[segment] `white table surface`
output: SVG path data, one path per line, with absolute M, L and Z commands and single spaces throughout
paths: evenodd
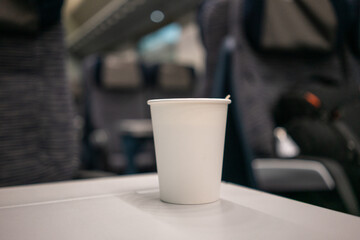
M 20 239 L 45 240 L 82 239 L 86 240 L 99 239 L 209 239 L 318 239 L 360 239 L 360 218 L 302 203 L 273 195 L 226 183 L 222 183 L 221 199 L 215 203 L 200 205 L 177 205 L 164 203 L 159 200 L 157 176 L 153 174 L 145 174 L 126 177 L 115 177 L 90 180 L 84 180 L 56 183 L 4 188 L 0 189 L 0 240 Z

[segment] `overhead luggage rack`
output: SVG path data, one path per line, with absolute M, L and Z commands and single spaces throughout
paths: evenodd
M 80 56 L 84 56 L 93 53 L 103 51 L 117 45 L 128 42 L 135 41 L 140 37 L 157 29 L 175 20 L 188 12 L 195 9 L 201 0 L 186 0 L 178 1 L 156 0 L 113 0 L 105 6 L 71 33 L 67 36 L 66 43 L 70 51 L 74 54 Z M 151 20 L 150 16 L 155 11 L 163 13 L 163 17 L 158 21 Z

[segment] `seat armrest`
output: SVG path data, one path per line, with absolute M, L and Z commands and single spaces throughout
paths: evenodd
M 313 160 L 293 159 L 255 159 L 252 163 L 256 180 L 260 189 L 273 192 L 300 191 L 327 191 L 335 189 L 335 181 L 325 166 L 321 162 Z

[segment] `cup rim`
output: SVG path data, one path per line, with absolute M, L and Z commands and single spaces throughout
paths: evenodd
M 172 103 L 210 103 L 215 104 L 213 103 L 222 104 L 230 104 L 231 102 L 231 100 L 230 99 L 220 98 L 169 98 L 167 99 L 152 99 L 147 101 L 147 104 L 150 105 L 156 104 L 160 104 L 167 103 L 165 104 Z

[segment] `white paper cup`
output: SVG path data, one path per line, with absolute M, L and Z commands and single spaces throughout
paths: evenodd
M 151 114 L 155 145 L 157 167 L 159 179 L 160 193 L 161 201 L 178 204 L 200 204 L 213 202 L 219 199 L 222 167 L 227 111 L 228 105 L 232 102 L 227 99 L 195 98 L 182 98 L 178 99 L 171 99 L 149 100 L 148 103 L 151 109 Z

